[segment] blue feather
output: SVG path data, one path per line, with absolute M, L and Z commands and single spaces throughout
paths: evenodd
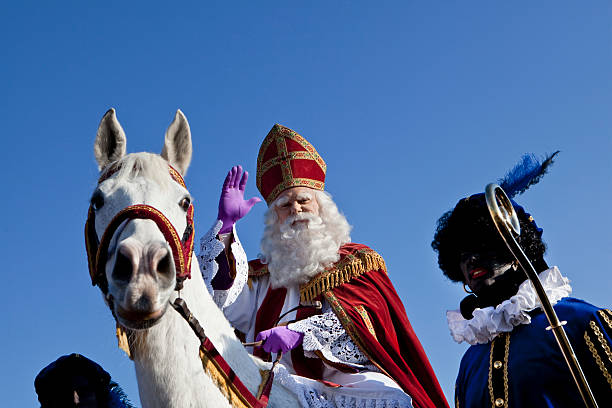
M 560 152 L 557 151 L 547 157 L 541 163 L 534 154 L 527 154 L 523 155 L 519 163 L 506 174 L 504 178 L 499 180 L 498 183 L 502 189 L 506 192 L 507 196 L 511 198 L 524 192 L 531 186 L 538 183 L 543 175 L 547 172 L 548 168 L 554 161 L 555 156 Z
M 110 385 L 109 396 L 109 400 L 108 407 L 111 408 L 136 408 L 129 400 L 127 396 L 121 387 L 115 382 L 111 381 Z

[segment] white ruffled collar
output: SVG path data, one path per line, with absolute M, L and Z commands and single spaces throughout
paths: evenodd
M 531 281 L 527 280 L 519 286 L 518 293 L 495 307 L 476 308 L 473 313 L 473 318 L 469 320 L 464 319 L 459 310 L 447 311 L 447 318 L 449 329 L 454 340 L 459 343 L 466 342 L 472 345 L 488 343 L 499 333 L 512 331 L 514 327 L 523 324 L 528 324 L 532 321 L 528 312 L 540 307 L 540 303 Z M 568 278 L 562 276 L 558 268 L 555 266 L 540 273 L 539 277 L 552 305 L 556 304 L 559 300 L 569 295 L 572 291 Z

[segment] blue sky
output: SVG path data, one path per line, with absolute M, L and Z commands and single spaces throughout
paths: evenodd
M 391 276 L 449 400 L 464 346 L 453 343 L 445 323 L 445 310 L 457 307 L 464 291 L 441 276 L 430 244 L 437 218 L 463 196 L 482 191 L 486 184 L 502 176 L 525 152 L 544 153 L 562 150 L 552 170 L 539 185 L 517 199 L 534 215 L 549 246 L 547 260 L 571 278 L 576 296 L 609 307 L 612 288 L 610 243 L 612 187 L 612 119 L 611 34 L 612 8 L 609 2 L 596 0 L 587 2 L 554 1 L 522 2 L 313 1 L 213 2 L 14 2 L 3 5 L 0 15 L 1 78 L 0 113 L 4 156 L 2 246 L 5 316 L 0 377 L 6 407 L 37 406 L 32 380 L 40 369 L 60 355 L 77 351 L 101 363 L 136 402 L 139 398 L 132 364 L 116 347 L 113 319 L 88 277 L 83 232 L 89 198 L 98 177 L 92 149 L 98 122 L 108 107 L 114 107 L 128 137 L 128 151 L 160 151 L 164 133 L 178 107 L 187 115 L 193 133 L 194 157 L 186 182 L 196 201 L 196 232 L 202 233 L 214 222 L 219 190 L 227 169 L 238 162 L 254 174 L 258 146 L 274 123 L 289 126 L 312 142 L 328 164 L 327 187 L 353 226 L 353 240 L 373 247 L 385 257 Z M 250 257 L 257 255 L 265 206 L 260 203 L 237 227 Z M 257 193 L 253 176 L 247 188 L 249 196 Z

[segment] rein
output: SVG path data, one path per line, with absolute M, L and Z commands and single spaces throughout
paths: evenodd
M 187 322 L 200 341 L 200 356 L 204 368 L 211 376 L 214 381 L 233 407 L 248 408 L 265 408 L 268 404 L 274 376 L 273 369 L 280 360 L 282 353 L 279 353 L 270 370 L 260 370 L 262 381 L 259 386 L 258 391 L 256 396 L 253 395 L 227 363 L 206 335 L 198 320 L 193 315 L 187 306 L 185 300 L 179 297 L 171 305 Z
M 162 212 L 149 205 L 137 204 L 122 209 L 114 216 L 99 241 L 95 228 L 95 210 L 91 204 L 85 226 L 85 237 L 90 277 L 94 286 L 99 286 L 106 298 L 114 317 L 112 296 L 108 292 L 108 283 L 105 272 L 109 246 L 113 236 L 117 230 L 126 220 L 145 219 L 154 221 L 171 247 L 176 273 L 176 283 L 175 290 L 179 292 L 179 297 L 171 305 L 187 322 L 200 341 L 199 355 L 204 369 L 233 407 L 246 408 L 263 408 L 267 407 L 274 377 L 273 370 L 280 357 L 280 353 L 271 370 L 260 370 L 262 381 L 255 397 L 242 382 L 205 334 L 204 330 L 190 311 L 184 299 L 180 298 L 180 291 L 183 286 L 184 280 L 191 277 L 191 260 L 193 252 L 194 230 L 193 216 L 194 210 L 193 203 L 189 207 L 186 214 L 187 225 L 181 237 L 172 224 Z M 118 327 L 117 332 L 121 347 L 131 356 L 125 335 L 125 329 L 117 323 Z M 112 166 L 103 173 L 98 181 L 98 185 L 113 175 L 121 166 L 117 164 Z M 171 177 L 182 186 L 186 188 L 183 178 L 178 171 L 168 164 Z

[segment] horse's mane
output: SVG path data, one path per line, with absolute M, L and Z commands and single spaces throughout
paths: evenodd
M 168 162 L 159 155 L 145 152 L 129 154 L 120 159 L 116 164 L 119 168 L 115 176 L 116 183 L 131 180 L 138 177 L 150 179 L 157 183 L 162 187 L 165 187 L 171 183 L 172 179 L 168 170 Z

